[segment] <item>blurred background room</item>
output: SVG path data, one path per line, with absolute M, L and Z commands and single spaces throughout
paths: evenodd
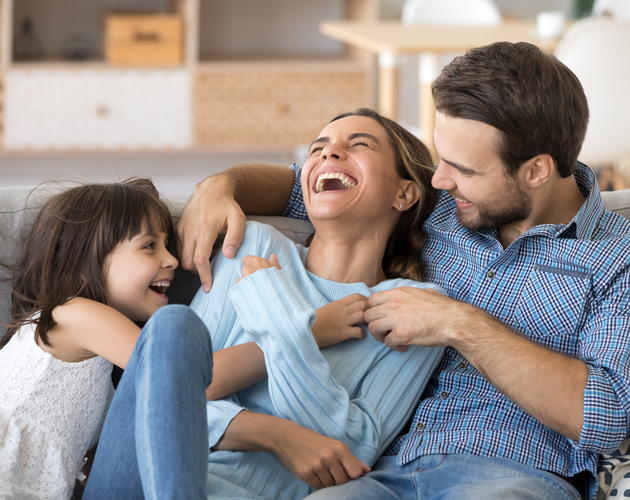
M 502 39 L 530 41 L 555 54 L 575 71 L 585 87 L 593 113 L 582 158 L 599 171 L 601 186 L 606 189 L 630 188 L 630 91 L 630 0 L 121 0 L 0 0 L 0 187 L 34 185 L 47 180 L 110 181 L 135 175 L 152 177 L 164 196 L 187 199 L 197 182 L 232 165 L 253 160 L 285 164 L 303 161 L 307 146 L 329 120 L 338 113 L 363 106 L 380 108 L 425 139 L 431 138 L 433 109 L 427 90 L 440 68 L 465 47 Z M 433 29 L 444 39 L 439 47 L 418 39 Z

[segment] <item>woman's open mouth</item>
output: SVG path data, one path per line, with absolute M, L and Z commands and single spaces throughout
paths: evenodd
M 357 181 L 345 174 L 340 172 L 327 172 L 320 175 L 317 179 L 315 189 L 316 193 L 319 193 L 327 191 L 337 191 L 351 189 L 357 185 Z

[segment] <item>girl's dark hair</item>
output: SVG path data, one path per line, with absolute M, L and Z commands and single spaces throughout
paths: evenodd
M 435 206 L 437 191 L 431 186 L 431 180 L 434 173 L 433 159 L 429 150 L 423 142 L 396 122 L 371 109 L 361 108 L 354 111 L 338 115 L 331 122 L 351 116 L 361 116 L 370 118 L 378 122 L 385 130 L 395 154 L 395 164 L 397 172 L 401 178 L 413 181 L 420 190 L 419 200 L 411 207 L 402 213 L 398 223 L 388 240 L 383 260 L 383 268 L 387 278 L 404 278 L 419 281 L 423 279 L 424 264 L 421 258 L 421 253 L 426 241 L 426 234 L 422 226 Z
M 36 324 L 36 335 L 45 345 L 50 346 L 48 333 L 56 325 L 52 314 L 54 309 L 74 297 L 86 298 L 106 304 L 106 294 L 103 270 L 105 259 L 119 242 L 134 238 L 145 228 L 150 232 L 172 233 L 172 223 L 168 207 L 160 199 L 158 191 L 149 179 L 132 178 L 120 183 L 98 184 L 89 184 L 71 188 L 49 199 L 40 210 L 25 244 L 23 257 L 14 268 L 11 320 L 6 334 L 0 343 L 1 349 L 19 328 L 27 324 Z

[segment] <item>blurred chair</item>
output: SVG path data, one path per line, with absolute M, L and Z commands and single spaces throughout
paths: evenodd
M 608 16 L 613 18 L 618 21 L 630 21 L 630 0 L 595 0 L 593 7 L 592 14 L 595 17 L 601 17 Z
M 502 19 L 499 10 L 491 0 L 407 0 L 403 6 L 401 21 L 404 25 L 419 24 L 446 25 L 491 26 L 500 24 Z
M 555 55 L 572 70 L 581 82 L 588 100 L 590 117 L 587 133 L 579 159 L 592 166 L 606 166 L 630 156 L 630 21 L 620 21 L 589 18 L 577 22 L 569 28 L 557 47 Z
M 494 26 L 500 24 L 502 20 L 501 14 L 492 0 L 406 0 L 403 6 L 401 21 L 403 25 L 427 24 L 432 25 L 480 26 Z M 442 68 L 452 60 L 457 54 L 445 54 L 441 56 L 433 53 L 420 54 L 416 79 L 409 74 L 415 71 L 415 60 L 410 60 L 410 55 L 401 60 L 401 94 L 406 95 L 413 91 L 411 87 L 412 82 L 417 87 L 419 79 L 420 89 L 418 96 L 422 102 L 420 95 L 430 91 L 430 84 L 439 74 Z M 433 129 L 431 124 L 434 120 L 434 116 L 428 116 L 425 110 L 419 109 L 422 127 Z M 402 123 L 418 123 L 418 120 L 413 118 L 413 114 L 401 107 L 399 114 Z M 408 126 L 414 132 L 420 132 Z M 424 137 L 430 141 L 432 137 Z

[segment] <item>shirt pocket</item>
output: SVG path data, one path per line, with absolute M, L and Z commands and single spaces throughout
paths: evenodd
M 515 311 L 515 317 L 522 331 L 529 337 L 538 338 L 571 334 L 576 331 L 585 307 L 586 300 L 591 287 L 592 273 L 581 269 L 573 269 L 542 264 L 535 264 L 531 275 L 526 281 Z

